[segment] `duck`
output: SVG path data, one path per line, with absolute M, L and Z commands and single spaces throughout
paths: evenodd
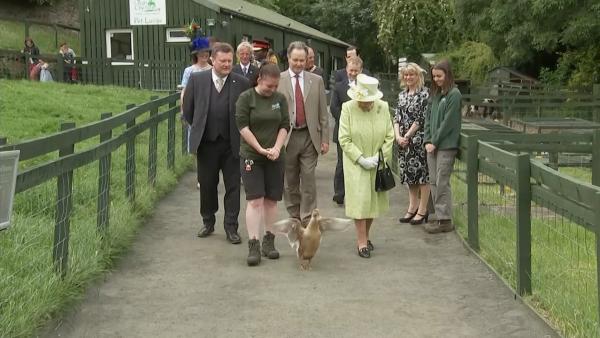
M 295 250 L 300 263 L 300 270 L 304 271 L 311 270 L 311 262 L 318 250 L 322 239 L 322 233 L 326 231 L 346 231 L 353 223 L 352 219 L 321 217 L 320 213 L 318 209 L 313 209 L 309 222 L 304 226 L 298 218 L 290 218 L 278 221 L 273 224 L 273 228 L 276 233 L 287 236 L 290 246 Z

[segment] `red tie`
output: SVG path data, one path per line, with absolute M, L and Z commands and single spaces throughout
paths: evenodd
M 303 98 L 302 91 L 300 85 L 299 79 L 299 75 L 295 75 L 296 80 L 295 89 L 295 97 L 296 119 L 296 127 L 303 127 L 305 124 L 305 114 Z

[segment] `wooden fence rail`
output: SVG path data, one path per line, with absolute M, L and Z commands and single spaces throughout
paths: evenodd
M 100 121 L 92 123 L 76 128 L 74 123 L 62 123 L 60 133 L 14 144 L 0 143 L 0 151 L 21 150 L 20 162 L 59 152 L 59 157 L 23 170 L 17 176 L 16 193 L 20 193 L 51 180 L 57 180 L 56 214 L 53 256 L 57 272 L 64 276 L 68 272 L 69 232 L 70 215 L 72 210 L 73 173 L 76 169 L 98 161 L 97 228 L 103 238 L 110 224 L 110 189 L 112 153 L 122 146 L 126 145 L 126 194 L 131 202 L 135 202 L 136 160 L 135 148 L 137 135 L 149 131 L 147 180 L 152 186 L 156 181 L 158 156 L 157 156 L 159 124 L 167 119 L 167 142 L 166 167 L 171 171 L 175 165 L 176 116 L 179 111 L 179 93 L 174 93 L 162 98 L 152 97 L 150 101 L 138 106 L 130 105 L 125 112 L 114 116 L 109 113 L 102 113 Z M 96 136 L 100 136 L 100 143 L 80 151 L 75 151 L 77 144 Z M 136 123 L 136 118 L 140 118 L 144 113 L 148 115 L 142 122 Z M 182 127 L 181 132 L 183 138 L 187 138 L 187 130 Z M 115 136 L 114 131 L 119 128 L 120 134 Z
M 583 135 L 573 134 L 531 135 L 517 134 L 467 133 L 461 134 L 459 159 L 466 164 L 466 180 L 467 202 L 466 223 L 467 243 L 476 251 L 480 250 L 479 235 L 479 210 L 480 200 L 478 195 L 479 173 L 486 175 L 500 184 L 512 188 L 516 197 L 515 209 L 516 221 L 516 264 L 515 268 L 516 282 L 516 291 L 521 295 L 532 294 L 532 245 L 531 224 L 532 203 L 551 206 L 553 212 L 594 234 L 596 238 L 596 278 L 600 279 L 600 184 L 600 131 L 596 131 L 592 134 Z M 588 184 L 560 173 L 536 160 L 530 158 L 530 154 L 518 152 L 547 150 L 562 142 L 564 151 L 589 153 L 592 157 L 592 184 Z M 547 143 L 548 148 L 539 146 L 539 143 Z M 600 324 L 600 312 L 596 316 Z M 598 306 L 600 310 L 600 297 Z

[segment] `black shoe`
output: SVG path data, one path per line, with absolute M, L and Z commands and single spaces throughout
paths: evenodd
M 363 258 L 370 258 L 370 252 L 368 248 L 366 247 L 362 247 L 364 248 L 358 248 L 358 255 Z
M 413 216 L 413 219 L 408 222 L 412 225 L 418 225 L 423 224 L 428 222 L 428 214 L 423 215 L 418 213 L 416 214 L 422 218 L 418 219 L 415 219 Z
M 201 228 L 197 235 L 199 237 L 203 238 L 208 236 L 214 232 L 214 226 L 206 226 L 205 224 L 205 226 Z
M 234 230 L 225 230 L 226 236 L 228 241 L 233 244 L 239 244 L 241 243 L 241 239 L 238 233 Z
M 262 248 L 262 252 L 263 256 L 267 257 L 270 259 L 278 259 L 279 257 L 279 253 L 275 248 L 274 244 L 274 240 L 275 236 L 271 232 L 267 231 L 265 235 L 263 237 Z
M 367 248 L 369 251 L 373 251 L 374 250 L 374 246 L 370 240 L 368 240 L 367 243 Z
M 401 223 L 408 223 L 416 216 L 417 212 L 416 211 L 414 212 L 407 212 L 405 216 L 405 217 L 400 218 L 399 221 Z
M 259 264 L 261 260 L 260 247 L 260 243 L 258 239 L 252 239 L 248 241 L 249 253 L 247 258 L 247 262 L 248 266 L 254 266 L 259 265 Z
M 333 197 L 333 201 L 337 203 L 339 205 L 343 205 L 344 203 L 344 197 L 342 196 L 334 195 Z

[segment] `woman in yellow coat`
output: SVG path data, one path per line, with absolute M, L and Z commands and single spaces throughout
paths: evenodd
M 378 89 L 379 80 L 360 73 L 356 80 L 356 84 L 348 90 L 348 96 L 352 99 L 342 105 L 339 130 L 339 143 L 343 151 L 344 180 L 345 184 L 345 209 L 347 217 L 354 218 L 357 232 L 357 245 L 359 257 L 368 258 L 374 247 L 369 238 L 369 232 L 374 218 L 378 217 L 389 209 L 388 192 L 375 192 L 375 175 L 379 157 L 378 152 L 382 149 L 385 161 L 391 163 L 394 135 L 388 103 L 379 99 L 384 95 Z

